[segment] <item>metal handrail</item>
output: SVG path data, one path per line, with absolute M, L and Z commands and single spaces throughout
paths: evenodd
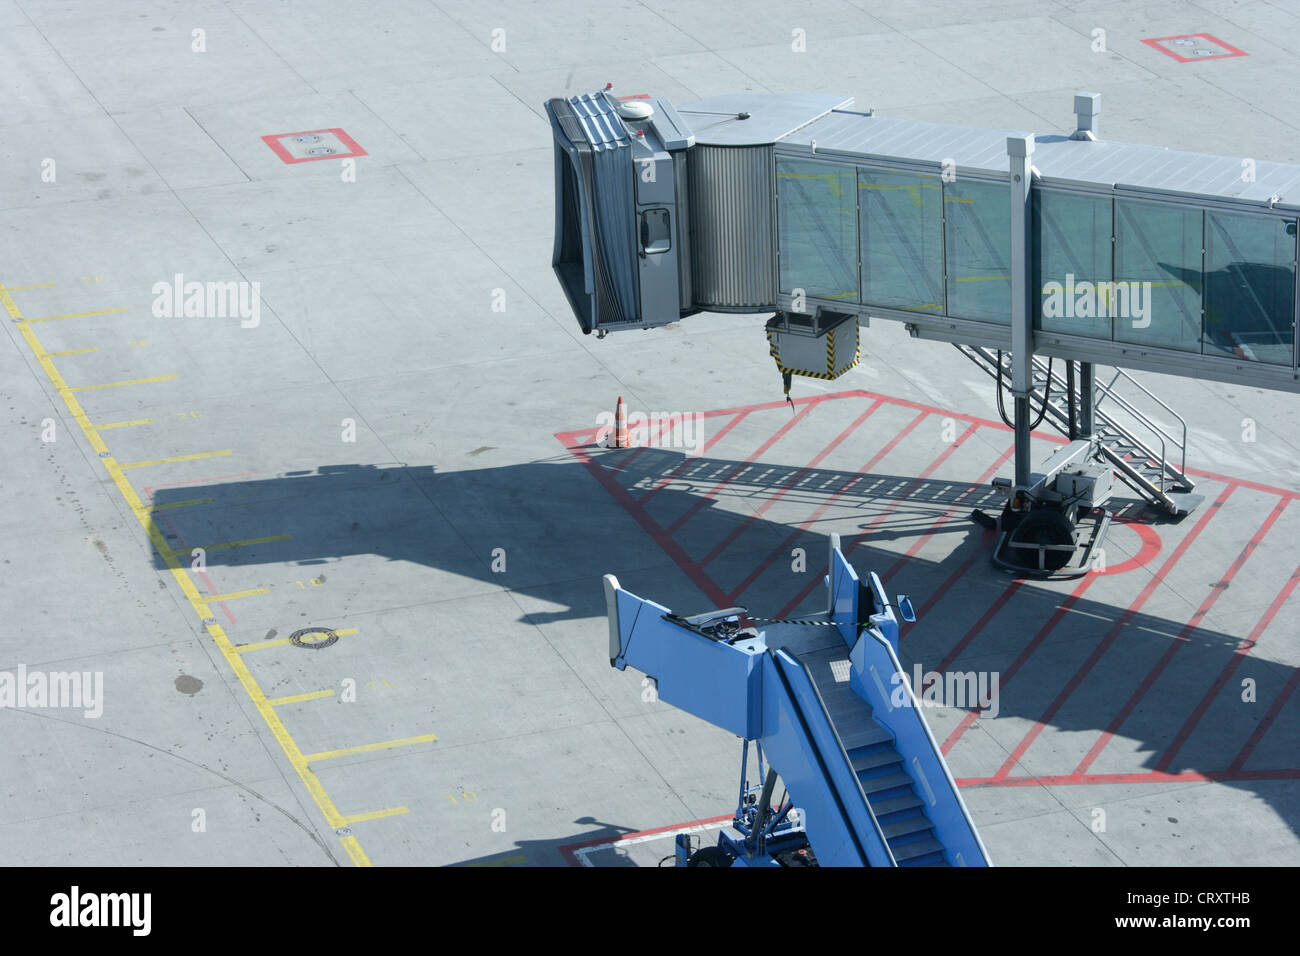
M 1182 427 L 1182 439 L 1179 445 L 1182 455 L 1180 465 L 1180 472 L 1186 472 L 1185 456 L 1186 452 L 1187 424 L 1184 419 L 1166 403 L 1148 389 L 1137 380 L 1122 369 L 1116 368 L 1116 374 L 1106 388 L 1105 394 L 1114 394 L 1111 390 L 1116 379 L 1121 376 L 1136 386 L 1177 420 Z M 1177 443 L 1173 436 L 1168 436 L 1172 442 Z M 1118 400 L 1121 396 L 1115 396 Z
M 1136 409 L 1122 396 L 1106 390 L 1105 394 L 1111 395 L 1120 406 L 1130 413 L 1137 422 L 1144 425 L 1155 434 L 1160 444 L 1159 491 L 1161 495 L 1166 495 L 1168 477 L 1165 467 L 1167 460 L 1167 447 L 1165 443 L 1166 436 L 1171 443 L 1175 441 L 1174 437 L 1168 435 L 1154 423 L 1150 421 Z M 1100 413 L 1100 417 L 1116 428 L 1123 430 L 1123 426 L 1107 415 Z M 1067 387 L 1068 383 L 1060 382 L 1054 371 L 1051 376 L 1051 384 L 1063 389 Z M 1117 453 L 1106 447 L 1103 442 L 1101 446 L 1103 451 L 1118 461 L 1124 461 Z M 1034 361 L 1035 367 L 1039 370 L 1045 370 L 1045 365 L 1035 356 Z M 1155 451 L 1142 447 L 1154 458 Z M 1137 469 L 1125 462 L 1128 467 L 1136 473 Z M 1093 410 L 1096 415 L 1098 403 L 1094 403 Z M 1061 414 L 1058 408 L 1051 406 L 1057 414 Z M 1107 389 L 1114 384 L 1113 378 L 1111 384 L 1102 388 Z M 1185 463 L 1185 447 L 1183 453 L 1183 459 Z M 1116 372 L 1123 373 L 1118 368 Z M 1161 401 L 1156 397 L 1157 402 Z
M 1166 493 L 1166 484 L 1168 477 L 1165 467 L 1168 463 L 1166 439 L 1180 449 L 1181 466 L 1178 473 L 1185 472 L 1186 441 L 1185 437 L 1186 425 L 1182 418 L 1160 399 L 1121 369 L 1116 369 L 1116 374 L 1108 384 L 1099 387 L 1103 398 L 1109 396 L 1138 423 L 1146 427 L 1156 435 L 1160 443 L 1160 480 L 1159 487 L 1162 494 Z M 1149 419 L 1127 399 L 1113 390 L 1114 383 L 1121 374 L 1168 411 L 1183 424 L 1184 437 L 1182 445 L 1159 425 Z M 1094 403 L 1093 410 L 1107 423 L 1123 431 L 1125 427 L 1103 412 L 1099 412 L 1100 399 Z M 1057 381 L 1057 376 L 1053 374 L 1053 383 L 1062 388 L 1066 385 Z M 1039 369 L 1044 368 L 1041 362 L 1036 356 L 1034 362 Z M 1144 449 L 1150 452 L 1154 458 L 1153 449 Z

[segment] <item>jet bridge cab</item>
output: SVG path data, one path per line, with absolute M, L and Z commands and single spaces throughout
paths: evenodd
M 652 98 L 616 99 L 607 89 L 598 93 L 549 100 L 546 105 L 554 136 L 556 216 L 553 266 L 584 333 L 664 325 L 699 311 L 691 307 L 686 155 L 695 138 L 669 101 Z

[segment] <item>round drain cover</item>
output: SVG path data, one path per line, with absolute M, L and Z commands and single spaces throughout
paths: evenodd
M 311 649 L 320 649 L 330 646 L 338 641 L 339 637 L 332 629 L 324 627 L 307 627 L 293 632 L 290 637 L 290 642 L 296 646 Z M 305 638 L 312 635 L 325 635 L 322 639 L 309 641 Z

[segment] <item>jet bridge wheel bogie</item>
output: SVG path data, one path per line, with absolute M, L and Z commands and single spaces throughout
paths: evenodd
M 1077 548 L 1074 525 L 1065 513 L 1051 508 L 1043 508 L 1027 513 L 1011 532 L 1007 544 L 1007 556 L 1016 563 L 1027 569 L 1050 572 L 1057 571 L 1069 563 Z

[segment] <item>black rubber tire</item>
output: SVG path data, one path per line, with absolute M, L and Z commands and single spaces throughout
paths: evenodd
M 1039 571 L 1039 551 L 1032 545 L 1074 545 L 1074 528 L 1067 515 L 1055 510 L 1045 508 L 1030 512 L 1012 532 L 1008 541 L 1007 554 L 1010 560 L 1029 570 Z M 1042 571 L 1054 572 L 1069 563 L 1073 556 L 1072 551 L 1060 550 L 1044 551 Z
M 729 867 L 733 865 L 733 859 L 728 853 L 718 846 L 701 848 L 689 857 L 688 866 L 695 867 Z

